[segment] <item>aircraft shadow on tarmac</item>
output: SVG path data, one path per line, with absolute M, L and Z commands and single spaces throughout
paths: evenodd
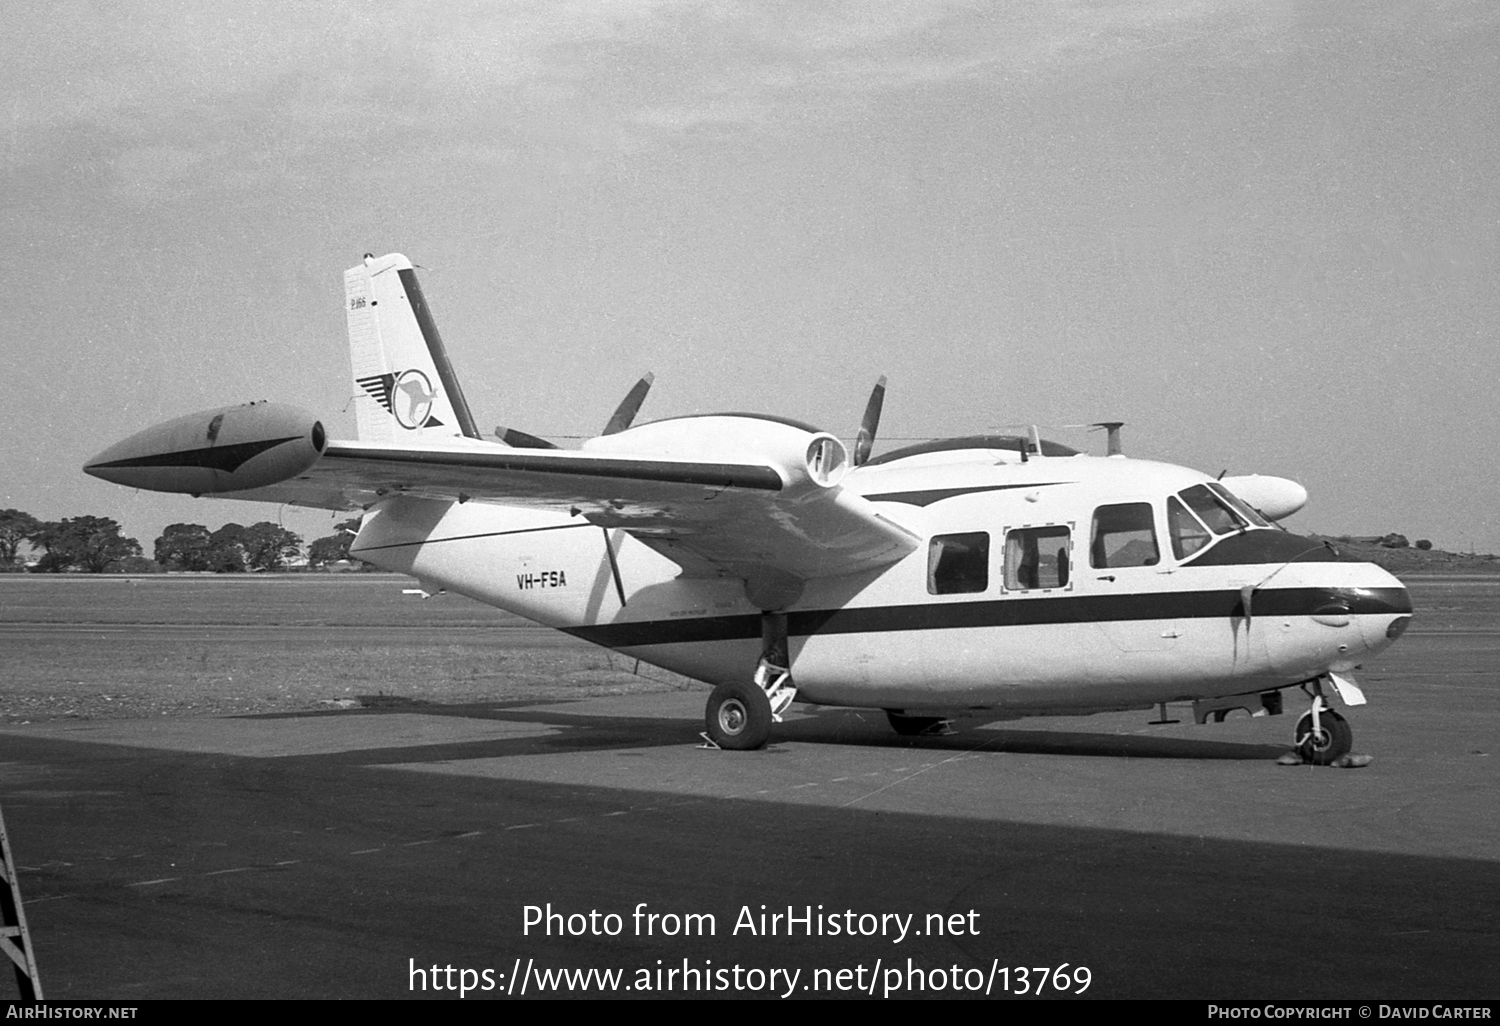
M 1283 745 L 1054 729 L 1013 729 L 960 721 L 956 732 L 945 736 L 902 737 L 891 730 L 882 711 L 828 708 L 797 713 L 778 726 L 775 738 L 760 754 L 774 756 L 789 743 L 856 746 L 861 748 L 1153 759 L 1267 761 L 1277 759 L 1289 750 Z M 574 703 L 525 701 L 463 705 L 373 702 L 373 708 L 310 714 L 319 717 L 361 717 L 403 713 L 520 723 L 555 728 L 547 734 L 453 742 L 378 750 L 381 759 L 397 762 L 650 748 L 696 744 L 702 724 L 668 716 L 622 716 L 569 708 Z M 366 762 L 377 749 L 345 753 Z M 310 715 L 282 713 L 252 718 L 279 719 Z

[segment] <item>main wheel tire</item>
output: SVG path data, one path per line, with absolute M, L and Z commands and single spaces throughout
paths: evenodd
M 946 721 L 941 717 L 932 717 L 910 716 L 890 710 L 886 710 L 886 714 L 891 727 L 898 734 L 902 736 L 918 736 L 934 730 Z
M 1338 713 L 1326 709 L 1320 711 L 1319 718 L 1321 727 L 1320 731 L 1313 732 L 1311 711 L 1305 713 L 1298 721 L 1295 734 L 1297 752 L 1304 762 L 1317 765 L 1330 765 L 1342 756 L 1348 754 L 1352 747 L 1352 730 L 1346 720 Z
M 721 748 L 731 750 L 752 750 L 762 748 L 769 738 L 773 717 L 768 697 L 760 687 L 748 682 L 732 682 L 718 685 L 711 694 L 706 707 L 705 718 L 708 736 Z

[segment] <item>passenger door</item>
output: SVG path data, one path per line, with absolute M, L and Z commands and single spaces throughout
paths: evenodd
M 1184 623 L 1175 614 L 1163 581 L 1172 568 L 1164 562 L 1157 514 L 1153 502 L 1139 500 L 1101 505 L 1094 510 L 1090 520 L 1087 556 L 1079 570 L 1083 590 L 1099 598 L 1096 610 L 1102 630 L 1121 651 L 1166 651 L 1174 649 L 1184 632 Z

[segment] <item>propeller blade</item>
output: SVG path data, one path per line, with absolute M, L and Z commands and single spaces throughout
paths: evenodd
M 518 448 L 543 449 L 559 449 L 556 444 L 536 436 L 511 428 L 497 427 L 494 434 L 505 444 Z
M 654 381 L 654 373 L 647 372 L 632 388 L 616 410 L 601 434 L 605 436 L 621 432 L 630 427 Z
M 883 374 L 878 380 L 868 400 L 856 441 L 852 461 L 853 466 L 860 466 L 869 459 L 880 420 L 886 388 L 887 379 Z

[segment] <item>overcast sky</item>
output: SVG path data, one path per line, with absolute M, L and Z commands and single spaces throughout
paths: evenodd
M 0 339 L 12 383 L 0 454 L 0 503 L 48 519 L 85 514 L 117 517 L 147 550 L 166 523 L 277 520 L 277 507 L 135 493 L 82 476 L 81 463 L 122 436 L 188 411 L 267 397 L 319 410 L 337 435 L 354 431 L 340 275 L 366 252 L 404 251 L 414 262 L 478 421 L 555 437 L 594 434 L 642 372 L 658 376 L 641 418 L 731 409 L 783 413 L 851 438 L 874 378 L 889 375 L 884 439 L 974 433 L 1034 421 L 1048 437 L 1102 451 L 1102 440 L 1065 425 L 1122 418 L 1127 452 L 1219 472 L 1288 475 L 1312 493 L 1293 530 L 1428 537 L 1441 547 L 1500 552 L 1500 477 L 1495 471 L 1500 373 L 1500 8 L 1491 0 L 1446 3 L 1102 2 L 650 2 L 68 3 L 11 0 L 0 45 L 0 97 L 4 102 Z M 283 521 L 310 539 L 331 529 L 335 516 L 293 511 Z

